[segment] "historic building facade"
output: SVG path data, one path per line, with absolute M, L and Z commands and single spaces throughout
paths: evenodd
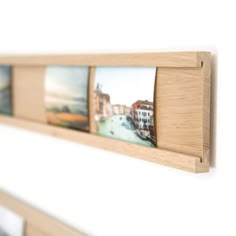
M 154 129 L 153 110 L 153 103 L 146 100 L 139 100 L 132 104 L 132 110 L 131 115 L 136 127 L 140 132 L 141 135 L 144 136 L 152 136 L 154 133 Z
M 101 89 L 99 84 L 97 84 L 96 90 L 94 92 L 94 97 L 95 109 L 96 114 L 100 116 L 100 118 L 104 118 L 111 115 L 112 111 L 111 112 L 110 95 L 103 93 Z

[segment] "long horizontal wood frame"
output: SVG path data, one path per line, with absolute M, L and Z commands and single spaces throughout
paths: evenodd
M 71 55 L 11 56 L 4 56 L 0 57 L 0 64 L 11 65 L 13 68 L 13 95 L 14 117 L 0 115 L 0 122 L 6 124 L 24 128 L 67 139 L 84 144 L 93 146 L 161 164 L 196 173 L 205 172 L 209 171 L 210 139 L 210 100 L 211 54 L 208 52 L 175 52 L 171 53 L 107 54 Z M 94 120 L 94 101 L 93 97 L 94 85 L 94 79 L 96 66 L 130 66 L 153 67 L 157 67 L 154 98 L 154 112 L 157 140 L 157 148 L 150 148 L 107 138 L 96 135 Z M 89 77 L 89 120 L 90 132 L 86 133 L 48 125 L 46 121 L 46 117 L 44 107 L 44 87 L 45 67 L 49 65 L 66 65 L 89 66 L 90 70 Z
M 31 206 L 5 192 L 0 189 L 0 205 L 6 208 L 20 216 L 25 220 L 25 230 L 24 235 L 27 236 L 83 236 L 88 235 L 66 225 L 58 220 Z

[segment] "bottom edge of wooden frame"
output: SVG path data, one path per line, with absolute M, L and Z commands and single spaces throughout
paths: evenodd
M 158 148 L 152 148 L 126 142 L 114 139 L 112 139 L 89 133 L 63 128 L 42 123 L 39 123 L 19 118 L 11 117 L 0 115 L 0 123 L 1 123 L 41 133 L 65 139 L 82 144 L 104 149 L 110 151 L 115 152 L 133 157 L 144 160 L 187 171 L 197 173 L 209 172 L 209 162 L 202 162 L 200 157 L 175 152 Z

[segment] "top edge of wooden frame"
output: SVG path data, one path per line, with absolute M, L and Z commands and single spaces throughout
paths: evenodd
M 50 65 L 65 65 L 94 66 L 144 66 L 167 67 L 183 67 L 198 68 L 202 67 L 206 58 L 211 58 L 211 52 L 195 51 L 190 52 L 170 52 L 136 53 L 117 53 L 103 54 L 99 53 L 95 54 L 78 54 L 62 55 L 58 54 L 50 55 L 4 55 L 0 56 L 0 64 L 9 65 L 30 66 L 37 65 L 41 66 Z

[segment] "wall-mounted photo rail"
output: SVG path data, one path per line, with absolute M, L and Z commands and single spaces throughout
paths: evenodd
M 3 231 L 1 235 L 38 236 L 86 236 L 89 234 L 79 231 L 68 225 L 34 207 L 33 207 L 21 200 L 13 196 L 8 193 L 3 191 L 0 188 L 0 219 L 4 219 L 4 222 L 0 222 L 0 234 L 2 230 Z M 21 229 L 19 230 L 18 222 L 14 220 L 14 218 L 2 214 L 1 207 L 13 214 L 23 219 L 24 220 L 23 233 Z
M 0 56 L 0 122 L 6 124 L 24 128 L 81 143 L 165 165 L 197 173 L 209 171 L 210 139 L 210 96 L 211 54 L 207 52 L 175 52 L 171 53 L 103 54 L 69 55 L 13 56 Z

